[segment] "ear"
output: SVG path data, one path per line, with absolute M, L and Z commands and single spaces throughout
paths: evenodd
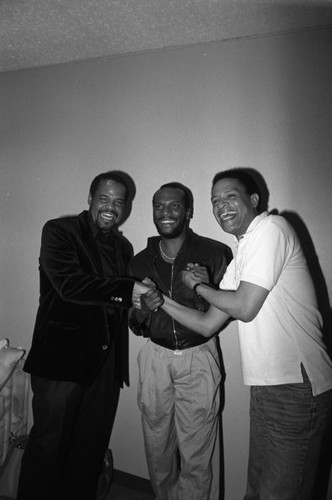
M 88 199 L 88 205 L 90 206 L 92 198 L 91 194 L 89 192 Z
M 192 212 L 190 208 L 186 210 L 186 220 L 190 220 L 192 217 Z
M 253 208 L 257 208 L 259 203 L 259 195 L 257 193 L 253 193 L 250 197 L 251 201 L 251 204 Z

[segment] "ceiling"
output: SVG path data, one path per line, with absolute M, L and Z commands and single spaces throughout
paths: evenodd
M 248 36 L 285 32 L 330 25 L 332 26 L 332 0 L 0 0 L 0 72 L 44 66 L 86 59 L 167 48 Z

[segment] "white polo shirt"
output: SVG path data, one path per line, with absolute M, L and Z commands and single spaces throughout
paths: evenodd
M 239 241 L 237 254 L 228 267 L 219 288 L 226 290 L 236 290 L 242 280 L 261 286 L 270 292 L 256 318 L 248 323 L 238 321 L 239 335 L 244 384 L 249 385 L 275 385 L 291 383 L 299 383 L 303 381 L 300 365 L 304 365 L 311 383 L 314 396 L 332 388 L 332 363 L 326 351 L 321 332 L 322 322 L 312 281 L 302 249 L 295 231 L 285 218 L 264 212 L 256 217 L 251 223 L 247 231 Z

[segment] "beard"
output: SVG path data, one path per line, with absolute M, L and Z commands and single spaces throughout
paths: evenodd
M 187 230 L 188 225 L 186 221 L 183 221 L 183 222 L 177 225 L 172 229 L 168 231 L 169 230 L 163 230 L 163 228 L 159 226 L 155 221 L 155 224 L 156 228 L 160 236 L 166 239 L 173 239 L 178 237 L 182 234 Z

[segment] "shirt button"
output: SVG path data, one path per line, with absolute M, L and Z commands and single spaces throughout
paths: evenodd
M 104 344 L 102 347 L 102 350 L 107 350 L 108 346 L 109 345 Z

